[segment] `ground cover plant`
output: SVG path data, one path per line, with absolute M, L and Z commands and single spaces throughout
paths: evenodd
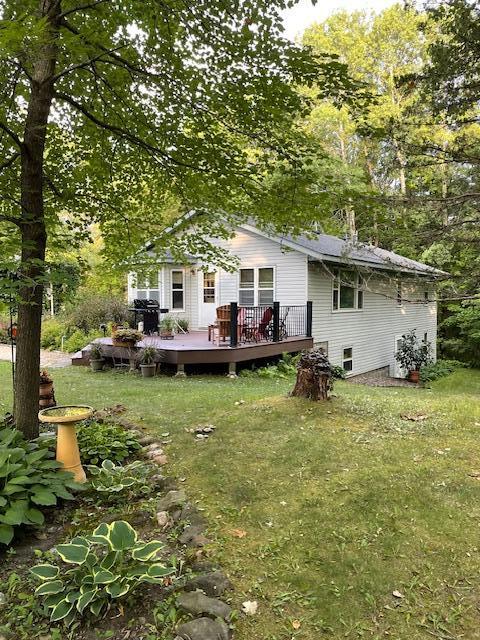
M 77 437 L 82 461 L 86 464 L 97 465 L 108 459 L 116 463 L 120 463 L 133 453 L 141 448 L 138 438 L 127 429 L 118 424 L 105 422 L 98 422 L 95 420 L 88 420 L 81 423 L 77 430 Z
M 163 440 L 170 460 L 169 471 L 186 481 L 181 485 L 205 507 L 208 520 L 213 524 L 211 551 L 235 583 L 238 601 L 258 602 L 257 614 L 238 618 L 236 638 L 316 640 L 320 637 L 418 639 L 476 637 L 480 557 L 478 542 L 480 488 L 477 447 L 480 418 L 480 371 L 464 369 L 431 383 L 431 389 L 374 388 L 338 381 L 331 402 L 319 404 L 287 397 L 295 379 L 193 377 L 182 380 L 160 376 L 153 381 L 106 372 L 100 381 L 88 369 L 74 368 L 55 371 L 57 396 L 67 404 L 86 400 L 97 406 L 126 404 L 130 419 L 139 422 Z M 185 430 L 204 424 L 216 425 L 215 435 L 201 442 Z M 0 364 L 1 402 L 8 404 L 8 365 Z

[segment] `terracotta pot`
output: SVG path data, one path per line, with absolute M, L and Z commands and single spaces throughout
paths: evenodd
M 135 341 L 125 341 L 117 340 L 114 338 L 112 338 L 112 345 L 117 347 L 121 347 L 130 348 L 134 347 L 136 343 Z
M 40 397 L 51 396 L 53 392 L 53 382 L 49 382 L 47 383 L 40 383 L 39 388 L 39 393 Z
M 160 338 L 163 339 L 173 339 L 174 337 L 174 335 L 172 331 L 165 331 L 165 330 L 160 332 Z
M 101 359 L 90 359 L 90 366 L 91 370 L 95 372 L 102 371 L 103 369 L 105 360 L 103 358 Z
M 408 377 L 411 382 L 418 383 L 419 381 L 419 370 L 411 370 L 410 372 L 409 370 L 409 375 Z
M 156 372 L 156 365 L 157 364 L 154 363 L 150 364 L 140 364 L 140 366 L 141 372 L 143 377 L 154 377 Z

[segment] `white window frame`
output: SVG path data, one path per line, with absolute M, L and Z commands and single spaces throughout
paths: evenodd
M 151 299 L 151 292 L 153 291 L 158 292 L 158 296 L 157 300 L 161 305 L 162 288 L 160 275 L 160 271 L 157 271 L 157 287 L 151 287 L 152 282 L 150 277 L 148 277 L 148 287 L 138 287 L 139 279 L 139 274 L 134 272 L 133 277 L 133 282 L 135 283 L 135 287 L 132 286 L 132 291 L 136 292 L 132 299 L 139 299 L 138 294 L 139 291 L 146 292 L 146 299 Z
M 338 268 L 334 270 L 334 277 L 332 278 L 332 282 L 331 305 L 332 313 L 343 313 L 362 312 L 365 307 L 365 302 L 364 279 L 362 275 L 352 269 L 344 269 Z M 354 271 L 355 275 L 355 282 L 352 288 L 354 289 L 354 306 L 350 308 L 340 308 L 340 293 L 342 281 L 342 271 Z M 334 299 L 335 291 L 338 291 L 338 308 L 334 308 Z M 358 307 L 359 295 L 359 291 L 361 291 L 362 299 L 362 306 Z
M 400 308 L 404 306 L 403 293 L 403 284 L 401 280 L 397 280 L 396 295 L 396 306 Z
M 181 313 L 185 312 L 186 292 L 186 284 L 185 269 L 175 268 L 170 270 L 170 313 Z M 173 272 L 182 272 L 182 282 L 183 304 L 182 308 L 174 308 L 173 303 L 173 291 L 174 293 L 173 284 Z M 175 289 L 175 291 L 180 291 L 180 289 Z
M 240 291 L 250 290 L 252 289 L 240 289 L 240 272 L 243 270 L 253 270 L 254 274 L 253 290 L 254 294 L 254 302 L 252 306 L 259 306 L 259 291 L 268 291 L 272 290 L 272 305 L 275 300 L 276 294 L 276 267 L 272 265 L 262 265 L 253 267 L 251 266 L 243 265 L 238 269 L 237 288 L 237 297 L 239 306 L 251 306 L 249 305 L 242 305 L 240 302 Z M 272 269 L 273 275 L 273 288 L 259 287 L 259 269 Z M 264 304 L 263 304 L 260 306 L 269 306 Z
M 346 372 L 347 375 L 353 373 L 354 363 L 354 350 L 353 345 L 345 345 L 343 346 L 342 347 L 342 367 Z M 351 361 L 352 365 L 352 366 L 351 370 L 347 370 L 344 365 L 346 361 Z M 351 357 L 345 358 L 345 354 L 344 353 L 346 349 L 351 349 L 351 353 L 352 353 Z

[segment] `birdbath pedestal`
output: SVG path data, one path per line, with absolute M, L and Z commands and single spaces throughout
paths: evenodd
M 76 423 L 89 418 L 93 415 L 93 408 L 88 406 L 80 405 L 74 405 L 70 406 L 59 406 L 42 410 L 38 414 L 39 420 L 43 423 L 55 424 L 57 427 L 57 437 L 56 460 L 62 463 L 65 470 L 73 473 L 76 481 L 83 484 L 86 480 L 86 475 L 81 463 L 79 450 L 76 433 Z

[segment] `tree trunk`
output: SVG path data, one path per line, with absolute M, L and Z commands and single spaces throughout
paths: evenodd
M 322 373 L 318 375 L 310 368 L 300 368 L 297 372 L 297 376 L 296 383 L 291 395 L 293 396 L 302 397 L 316 401 L 323 401 L 329 399 L 329 386 L 330 377 L 327 373 Z
M 43 169 L 46 132 L 53 96 L 53 80 L 57 55 L 56 40 L 58 33 L 57 19 L 61 12 L 60 0 L 39 0 L 39 14 L 47 19 L 44 45 L 36 50 L 21 155 L 21 247 L 20 280 L 18 312 L 18 333 L 16 359 L 14 413 L 17 426 L 28 439 L 38 436 L 38 400 L 42 306 L 45 271 L 45 256 L 47 236 L 45 224 L 43 196 Z

